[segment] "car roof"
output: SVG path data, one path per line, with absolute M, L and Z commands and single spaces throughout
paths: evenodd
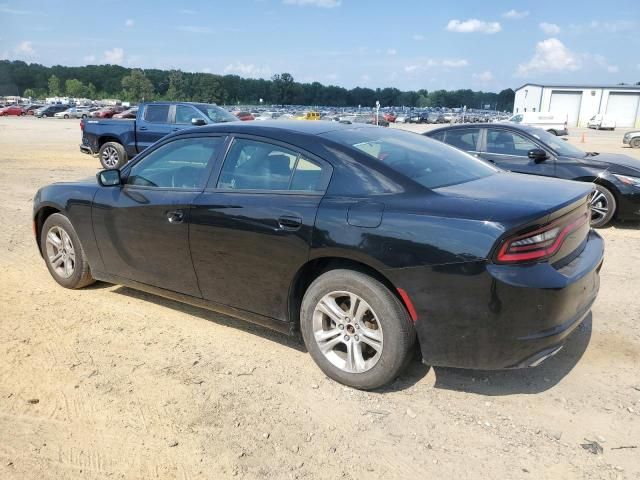
M 503 122 L 480 122 L 478 123 L 465 123 L 445 126 L 425 132 L 426 135 L 440 131 L 464 128 L 504 128 L 529 132 L 540 130 L 535 127 L 513 123 Z
M 261 122 L 245 122 L 241 121 L 220 123 L 183 130 L 177 134 L 198 132 L 205 133 L 239 133 L 259 135 L 263 134 L 274 133 L 280 135 L 287 133 L 309 135 L 315 136 L 331 131 L 358 128 L 377 128 L 372 126 L 345 124 L 333 121 L 326 121 L 318 120 L 314 121 L 300 120 L 278 120 L 268 121 Z

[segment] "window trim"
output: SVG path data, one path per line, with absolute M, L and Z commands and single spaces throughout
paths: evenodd
M 226 148 L 224 148 L 224 155 L 217 164 L 215 171 L 210 175 L 209 180 L 204 189 L 205 192 L 216 193 L 254 194 L 265 194 L 319 196 L 325 195 L 329 185 L 333 171 L 333 167 L 330 163 L 307 151 L 299 147 L 274 139 L 248 134 L 237 134 L 233 133 L 228 136 Z M 269 144 L 290 150 L 298 154 L 293 172 L 289 181 L 290 187 L 295 171 L 295 167 L 301 155 L 313 163 L 318 164 L 321 168 L 321 181 L 320 179 L 321 190 L 276 190 L 254 189 L 241 189 L 219 188 L 217 185 L 225 162 L 232 146 L 236 139 L 249 140 Z
M 228 134 L 224 133 L 214 133 L 210 134 L 196 133 L 182 135 L 165 140 L 147 149 L 130 162 L 121 170 L 122 186 L 123 189 L 179 192 L 203 192 L 210 180 L 212 171 L 214 171 L 221 159 L 221 155 L 226 152 L 228 138 Z M 150 186 L 130 184 L 127 183 L 132 168 L 137 165 L 154 152 L 167 145 L 174 142 L 194 138 L 222 138 L 222 145 L 206 170 L 205 177 L 204 186 L 196 188 L 186 188 L 164 187 Z

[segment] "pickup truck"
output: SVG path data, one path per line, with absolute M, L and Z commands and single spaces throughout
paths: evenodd
M 191 127 L 223 122 L 237 121 L 236 117 L 222 108 L 212 104 L 177 102 L 156 102 L 140 104 L 135 120 L 123 119 L 85 119 L 81 120 L 82 140 L 80 151 L 92 155 L 98 155 L 102 167 L 106 169 L 120 168 L 130 159 L 160 139 L 173 132 Z

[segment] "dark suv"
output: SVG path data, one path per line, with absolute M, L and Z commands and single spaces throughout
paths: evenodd
M 640 220 L 640 160 L 621 154 L 608 154 L 582 151 L 569 143 L 543 130 L 527 126 L 501 123 L 486 123 L 482 124 L 464 124 L 436 129 L 423 134 L 441 141 L 495 164 L 503 169 L 519 173 L 560 178 L 594 183 L 596 190 L 591 199 L 592 219 L 592 227 L 604 227 L 614 218 L 636 220 Z M 545 191 L 540 191 L 542 197 Z
M 45 117 L 53 117 L 55 113 L 61 112 L 66 110 L 70 107 L 68 105 L 58 104 L 53 104 L 41 108 L 37 110 L 34 115 L 38 118 Z

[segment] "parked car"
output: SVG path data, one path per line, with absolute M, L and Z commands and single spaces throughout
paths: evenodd
M 384 118 L 387 122 L 392 123 L 396 122 L 397 116 L 395 113 L 396 112 L 386 112 L 388 113 L 384 113 Z
M 357 389 L 375 389 L 393 381 L 412 357 L 417 339 L 425 364 L 465 368 L 496 369 L 535 366 L 561 349 L 564 341 L 588 314 L 598 292 L 604 247 L 602 237 L 588 227 L 590 184 L 507 173 L 454 148 L 410 132 L 334 122 L 235 122 L 175 133 L 154 144 L 121 169 L 102 170 L 93 181 L 51 184 L 36 192 L 33 214 L 35 239 L 51 276 L 64 288 L 81 288 L 97 280 L 123 285 L 248 320 L 288 334 L 299 331 L 312 358 L 328 377 Z
M 87 118 L 90 114 L 88 107 L 72 107 L 60 112 L 55 113 L 54 116 L 56 118 L 62 118 L 66 119 L 73 118 Z
M 361 115 L 357 115 L 352 121 L 352 123 L 359 123 L 364 124 L 375 125 L 384 127 L 388 127 L 389 123 L 382 114 L 378 114 L 376 122 L 376 114 L 363 114 Z
M 616 121 L 614 117 L 610 116 L 611 115 L 595 114 L 588 122 L 587 127 L 590 128 L 599 129 L 597 130 L 604 129 L 615 130 L 616 125 Z
M 112 118 L 123 119 L 135 119 L 137 114 L 138 108 L 137 106 L 127 109 L 120 113 L 114 114 Z
M 82 139 L 80 150 L 84 153 L 93 155 L 97 154 L 103 168 L 119 168 L 136 155 L 158 140 L 174 131 L 214 123 L 236 121 L 236 117 L 225 110 L 215 105 L 194 103 L 160 102 L 143 104 L 139 106 L 135 120 L 109 119 L 87 119 L 81 121 Z
M 58 104 L 51 104 L 42 107 L 34 111 L 34 116 L 38 118 L 49 117 L 53 117 L 57 113 L 62 112 L 68 109 L 68 105 Z
M 24 106 L 25 114 L 28 115 L 34 115 L 35 111 L 43 107 L 43 105 L 37 104 L 32 104 L 25 107 Z
M 125 109 L 123 106 L 118 105 L 114 106 L 110 106 L 101 108 L 90 113 L 92 118 L 112 118 L 115 114 L 123 112 Z
M 550 133 L 557 136 L 568 135 L 568 130 L 567 126 L 568 122 L 568 116 L 564 113 L 553 113 L 547 112 L 543 113 L 539 112 L 526 112 L 514 115 L 509 118 L 508 122 L 539 128 L 545 130 Z
M 632 131 L 626 132 L 624 136 L 623 137 L 623 144 L 628 145 L 633 148 L 640 148 L 640 130 L 636 131 Z
M 552 177 L 591 183 L 596 190 L 591 199 L 592 227 L 604 227 L 614 218 L 636 220 L 640 220 L 640 161 L 625 155 L 590 152 L 584 152 L 571 144 L 541 129 L 506 123 L 491 123 L 487 124 L 459 125 L 437 129 L 424 134 L 468 152 L 492 163 L 505 170 L 532 175 Z
M 8 106 L 1 108 L 0 109 L 0 116 L 24 116 L 26 113 L 24 109 L 20 106 L 16 105 L 10 105 L 12 106 Z
M 237 118 L 237 120 L 246 121 L 251 121 L 255 119 L 253 115 L 249 112 L 245 111 L 241 111 L 234 114 Z

